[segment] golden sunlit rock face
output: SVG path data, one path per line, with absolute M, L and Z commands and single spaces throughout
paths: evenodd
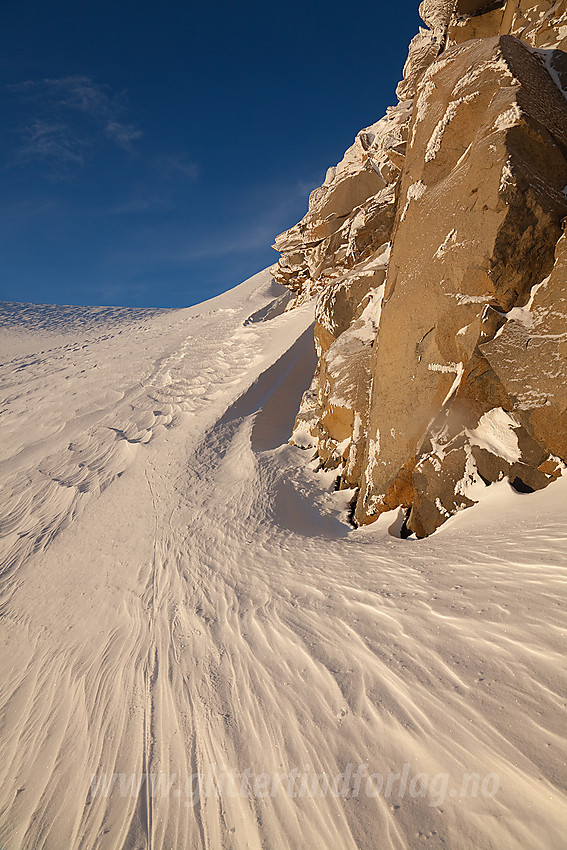
M 473 504 L 483 487 L 506 476 L 522 492 L 540 489 L 556 478 L 567 459 L 567 315 L 566 250 L 562 229 L 567 210 L 567 53 L 567 2 L 425 2 L 419 8 L 426 26 L 411 42 L 396 105 L 380 121 L 360 132 L 338 167 L 329 169 L 324 185 L 311 194 L 308 213 L 300 223 L 277 238 L 275 247 L 283 255 L 272 271 L 277 281 L 292 289 L 295 305 L 318 293 L 315 334 L 319 364 L 299 413 L 293 440 L 298 445 L 316 448 L 323 465 L 337 469 L 340 487 L 352 488 L 355 523 L 370 523 L 383 512 L 401 507 L 406 511 L 405 529 L 421 537 L 430 534 L 454 513 Z

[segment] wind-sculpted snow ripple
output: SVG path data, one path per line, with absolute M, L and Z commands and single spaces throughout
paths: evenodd
M 388 533 L 394 517 L 365 530 L 352 530 L 345 518 L 350 493 L 333 492 L 333 473 L 315 472 L 307 454 L 285 444 L 286 421 L 308 378 L 307 316 L 282 315 L 269 329 L 242 327 L 238 316 L 216 315 L 215 349 L 183 347 L 188 329 L 134 381 L 123 382 L 121 399 L 105 415 L 112 442 L 138 454 L 124 476 L 88 504 L 88 509 L 44 550 L 22 560 L 3 599 L 5 652 L 0 658 L 0 844 L 8 850 L 165 850 L 169 848 L 328 850 L 402 850 L 418 848 L 560 850 L 566 801 L 562 731 L 565 687 L 561 656 L 567 564 L 561 483 L 525 500 L 499 484 L 487 489 L 488 502 L 455 518 L 427 541 L 401 540 Z M 144 412 L 164 409 L 166 395 L 179 427 L 158 430 L 149 442 L 129 443 L 154 425 Z M 239 384 L 214 361 L 226 326 L 222 351 L 249 370 Z M 104 444 L 95 450 L 76 433 L 67 439 L 103 467 L 109 464 Z M 22 528 L 31 495 L 23 491 L 8 516 L 13 528 Z M 76 492 L 90 473 L 69 487 L 44 479 L 63 493 Z M 470 775 L 479 777 L 477 792 L 462 783 Z M 30 469 L 40 450 L 23 455 Z M 321 776 L 339 784 L 325 790 Z M 190 402 L 198 416 L 179 409 Z
M 136 324 L 159 315 L 164 316 L 174 311 L 167 309 L 149 308 L 102 307 L 47 305 L 0 301 L 0 325 L 5 329 L 11 329 L 20 332 L 25 331 L 36 334 L 42 331 L 53 333 L 59 332 L 67 334 L 74 331 L 83 329 L 89 331 L 101 327 L 106 330 L 110 328 L 122 328 L 127 325 Z
M 127 470 L 143 446 L 157 433 L 176 425 L 185 413 L 199 417 L 204 409 L 214 410 L 214 403 L 231 391 L 235 392 L 258 354 L 259 331 L 242 326 L 248 311 L 224 307 L 203 316 L 196 311 L 130 310 L 119 308 L 65 308 L 3 304 L 11 324 L 29 330 L 37 320 L 39 330 L 59 331 L 64 326 L 67 334 L 84 328 L 85 335 L 49 350 L 46 337 L 44 350 L 7 362 L 0 370 L 0 408 L 5 438 L 0 463 L 0 575 L 14 569 L 31 553 L 45 548 L 61 530 L 81 514 L 87 503 Z M 167 350 L 156 360 L 153 347 L 165 345 Z M 147 348 L 150 355 L 141 360 L 139 346 Z M 215 336 L 207 336 L 207 325 L 212 322 Z M 34 422 L 33 409 L 41 410 L 41 417 Z M 171 333 L 173 345 L 164 341 Z

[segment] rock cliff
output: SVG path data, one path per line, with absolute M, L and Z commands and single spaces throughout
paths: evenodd
M 291 306 L 317 294 L 315 334 L 318 364 L 311 387 L 304 397 L 292 439 L 298 446 L 315 447 L 323 465 L 337 469 L 341 487 L 357 490 L 353 514 L 356 524 L 370 523 L 383 512 L 402 507 L 405 512 L 404 532 L 426 537 L 454 513 L 473 504 L 487 485 L 505 477 L 522 493 L 540 489 L 559 476 L 567 460 L 567 244 L 562 234 L 567 208 L 567 1 L 509 0 L 505 2 L 423 0 L 419 11 L 425 25 L 411 43 L 395 105 L 378 122 L 360 132 L 340 163 L 328 171 L 324 184 L 311 194 L 305 219 L 275 239 L 281 258 L 271 272 L 294 293 Z

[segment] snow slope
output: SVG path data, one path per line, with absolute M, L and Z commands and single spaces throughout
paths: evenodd
M 297 408 L 314 366 L 311 304 L 286 313 L 268 274 L 263 272 L 230 292 L 186 311 L 152 311 L 0 307 L 4 328 L 0 377 L 2 439 L 0 450 L 2 572 L 0 576 L 0 847 L 4 850 L 251 848 L 327 850 L 409 848 L 562 848 L 566 810 L 564 589 L 567 579 L 564 480 L 533 496 L 515 494 L 505 482 L 487 489 L 481 504 L 455 517 L 427 541 L 401 540 L 394 535 L 401 518 L 387 515 L 367 529 L 353 530 L 346 521 L 348 493 L 333 493 L 333 474 L 315 472 L 308 453 L 286 445 Z

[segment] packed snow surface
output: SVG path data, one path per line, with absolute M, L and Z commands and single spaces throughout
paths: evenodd
M 0 844 L 3 850 L 187 850 L 191 848 L 308 848 L 312 850 L 416 848 L 556 850 L 565 845 L 565 589 L 567 574 L 564 480 L 534 495 L 516 495 L 505 481 L 486 489 L 483 500 L 424 541 L 398 539 L 402 516 L 387 514 L 369 528 L 354 530 L 347 522 L 349 493 L 334 492 L 334 473 L 316 472 L 309 452 L 287 445 L 296 409 L 313 373 L 312 304 L 283 313 L 269 276 L 264 272 L 230 292 L 194 308 L 172 311 L 127 311 L 4 305 L 1 371 L 1 487 Z

